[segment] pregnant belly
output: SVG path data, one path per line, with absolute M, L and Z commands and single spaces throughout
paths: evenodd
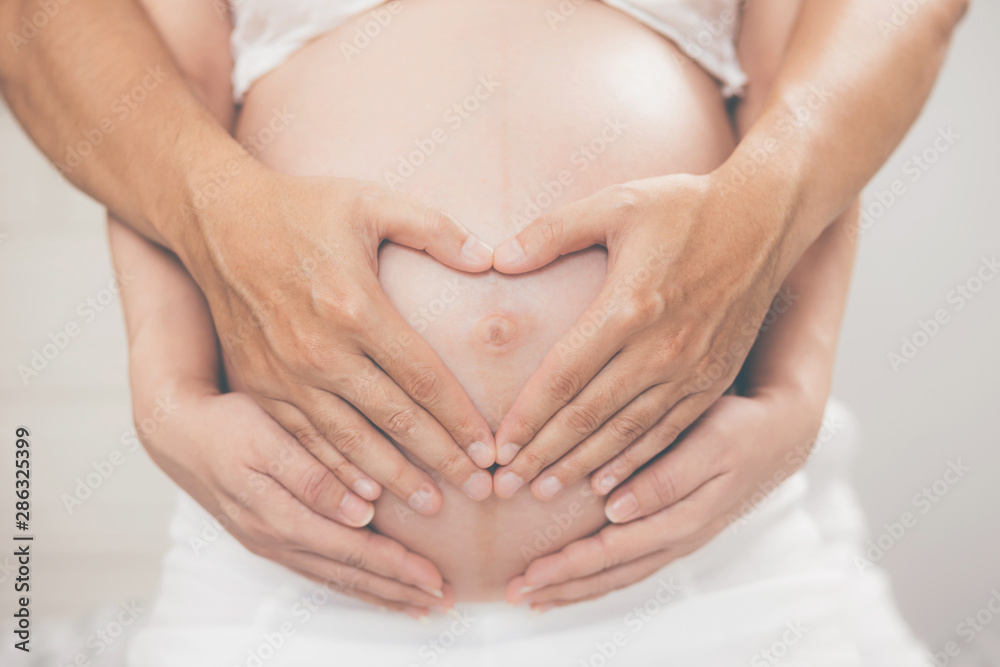
M 376 181 L 447 209 L 489 244 L 498 244 L 536 216 L 615 183 L 672 172 L 705 173 L 719 164 L 732 150 L 731 133 L 716 84 L 668 42 L 624 15 L 597 2 L 585 2 L 555 28 L 548 22 L 558 0 L 507 1 L 429 0 L 403 3 L 403 10 L 361 51 L 345 50 L 365 15 L 315 40 L 250 89 L 236 134 L 261 146 L 260 161 L 290 174 L 346 176 Z M 587 309 L 605 275 L 606 253 L 602 247 L 575 253 L 526 276 L 506 276 L 493 272 L 471 275 L 448 269 L 423 253 L 386 243 L 379 253 L 379 277 L 392 302 L 438 353 L 494 428 L 545 354 Z M 604 525 L 603 504 L 589 493 L 586 481 L 568 488 L 557 499 L 540 504 L 524 490 L 511 499 L 475 503 L 443 481 L 444 508 L 434 516 L 418 516 L 388 493 L 378 500 L 373 527 L 434 561 L 462 600 L 500 598 L 504 585 L 535 557 L 555 550 Z

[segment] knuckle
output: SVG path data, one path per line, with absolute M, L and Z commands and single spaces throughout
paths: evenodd
M 432 207 L 428 207 L 424 209 L 423 218 L 423 227 L 426 233 L 432 238 L 446 235 L 454 228 L 455 220 L 447 213 L 444 210 Z
M 537 225 L 535 229 L 538 239 L 543 246 L 548 246 L 559 242 L 562 237 L 562 221 L 558 218 L 549 218 Z
M 561 403 L 569 403 L 579 390 L 581 379 L 579 372 L 570 367 L 563 367 L 555 370 L 549 377 L 547 385 L 547 389 L 553 398 Z
M 661 451 L 674 443 L 681 434 L 682 430 L 679 424 L 675 423 L 672 419 L 668 419 L 657 428 L 656 438 L 657 442 L 657 451 Z
M 660 466 L 651 468 L 651 478 L 649 487 L 653 493 L 659 508 L 664 508 L 675 503 L 679 499 L 677 483 L 671 471 L 663 466 Z
M 586 456 L 570 454 L 559 461 L 558 466 L 560 473 L 560 478 L 571 481 L 576 480 L 593 472 L 600 462 L 592 460 Z
M 610 210 L 624 217 L 630 217 L 640 210 L 642 201 L 642 197 L 639 189 L 627 183 L 622 183 L 613 185 L 606 187 L 604 193 L 607 201 L 607 205 Z
M 419 425 L 419 419 L 412 409 L 405 407 L 396 406 L 389 409 L 385 416 L 384 430 L 396 441 L 408 438 L 416 431 Z
M 653 363 L 660 368 L 669 368 L 678 358 L 683 350 L 682 343 L 679 337 L 672 335 L 666 335 L 657 340 L 651 356 Z
M 450 451 L 440 458 L 437 463 L 436 469 L 442 473 L 447 478 L 456 478 L 467 468 L 467 456 L 463 453 Z
M 329 320 L 345 331 L 352 334 L 359 334 L 367 330 L 366 324 L 370 315 L 371 305 L 363 298 L 352 296 L 344 296 L 335 303 L 327 306 Z
M 291 358 L 296 360 L 295 366 L 306 373 L 313 371 L 329 368 L 330 360 L 330 347 L 324 337 L 305 327 L 294 327 L 291 334 L 292 338 L 291 345 Z
M 430 368 L 416 368 L 407 373 L 404 382 L 407 393 L 418 403 L 423 404 L 434 403 L 440 398 L 442 390 L 442 383 L 438 374 Z
M 629 443 L 633 442 L 643 435 L 648 427 L 648 418 L 644 415 L 640 415 L 628 413 L 614 416 L 608 423 L 607 426 L 613 438 L 620 443 Z
M 299 482 L 300 500 L 308 506 L 313 507 L 319 506 L 330 493 L 337 490 L 332 473 L 320 465 L 311 465 L 303 472 Z
M 518 453 L 516 458 L 521 469 L 527 471 L 537 471 L 542 469 L 547 466 L 550 461 L 549 457 L 535 448 L 531 447 L 526 447 Z
M 649 290 L 635 290 L 630 293 L 628 298 L 622 298 L 616 308 L 616 314 L 621 327 L 627 332 L 634 332 L 642 329 L 657 319 L 663 310 L 660 300 L 648 293 Z
M 360 569 L 365 569 L 367 565 L 367 559 L 363 550 L 353 550 L 343 555 L 343 563 L 351 568 Z
M 406 463 L 399 461 L 390 464 L 384 475 L 384 485 L 405 501 L 415 492 L 415 488 L 411 489 L 407 481 L 409 471 Z M 383 481 L 381 477 L 379 481 Z
M 343 428 L 336 431 L 330 438 L 329 443 L 345 457 L 350 460 L 356 460 L 366 447 L 366 440 L 362 433 L 352 428 Z
M 603 530 L 597 533 L 597 536 L 601 546 L 602 562 L 602 569 L 606 570 L 619 566 L 623 561 L 617 540 L 613 532 L 608 530 Z
M 385 196 L 385 192 L 382 187 L 375 183 L 367 181 L 359 181 L 354 184 L 353 192 L 348 202 L 349 209 L 355 218 L 366 218 Z
M 591 403 L 582 403 L 568 406 L 566 410 L 566 414 L 563 420 L 567 427 L 576 434 L 580 436 L 586 436 L 591 434 L 598 430 L 602 424 L 602 416 L 599 408 Z

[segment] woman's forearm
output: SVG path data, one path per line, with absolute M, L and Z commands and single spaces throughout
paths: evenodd
M 812 409 L 805 412 L 820 416 L 828 396 L 833 370 L 837 341 L 846 301 L 856 250 L 856 236 L 844 232 L 851 225 L 856 224 L 858 208 L 853 206 L 824 231 L 806 252 L 788 276 L 765 319 L 760 334 L 741 372 L 739 385 L 742 393 L 752 397 L 764 394 L 781 394 L 790 400 L 801 401 Z
M 22 36 L 24 21 L 47 10 L 36 0 L 18 0 L 0 5 L 0 31 L 11 43 L 0 50 L 0 90 L 32 139 L 70 181 L 112 209 L 120 219 L 149 238 L 180 252 L 185 244 L 197 247 L 195 217 L 199 188 L 215 174 L 252 159 L 199 102 L 142 8 L 132 0 L 96 0 L 50 3 L 49 12 L 57 10 L 44 26 Z
M 898 145 L 924 105 L 943 60 L 952 32 L 967 8 L 968 0 L 928 0 L 897 26 L 893 21 L 894 0 L 806 0 L 799 14 L 783 64 L 777 76 L 763 112 L 728 161 L 714 174 L 721 189 L 755 201 L 762 245 L 771 255 L 776 279 L 779 283 L 809 245 L 850 203 Z
M 202 294 L 177 259 L 109 215 L 109 233 L 112 259 L 117 272 L 129 276 L 129 282 L 121 294 L 129 344 L 130 376 L 136 413 L 142 413 L 144 405 L 151 405 L 161 393 L 179 385 L 194 386 L 212 393 L 217 392 L 220 378 L 220 362 L 213 324 Z

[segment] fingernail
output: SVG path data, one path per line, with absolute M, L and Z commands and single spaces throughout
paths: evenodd
M 424 485 L 410 496 L 408 503 L 411 508 L 420 512 L 428 511 L 431 507 L 431 499 L 433 496 L 433 489 L 426 485 Z
M 497 481 L 497 490 L 499 494 L 505 497 L 513 496 L 523 484 L 523 479 L 518 475 L 512 472 L 502 472 Z
M 538 487 L 539 492 L 542 497 L 547 499 L 553 497 L 563 489 L 563 485 L 557 477 L 553 476 L 548 476 L 541 480 Z
M 417 584 L 416 587 L 425 592 L 439 599 L 443 598 L 443 590 L 439 589 L 436 589 L 419 584 Z
M 482 468 L 489 468 L 495 461 L 493 449 L 481 441 L 477 441 L 470 445 L 467 451 L 470 457 L 476 465 Z
M 478 471 L 470 475 L 462 487 L 463 492 L 470 498 L 477 501 L 483 500 L 491 495 L 493 484 L 492 477 L 487 473 L 482 471 Z
M 606 515 L 609 520 L 616 523 L 627 521 L 636 514 L 639 508 L 637 499 L 630 490 L 621 496 L 609 505 L 606 509 Z
M 494 250 L 474 235 L 470 234 L 462 247 L 461 252 L 466 259 L 474 263 L 479 264 L 487 263 L 492 264 Z
M 367 500 L 374 500 L 377 496 L 377 487 L 370 480 L 364 479 L 357 479 L 352 486 L 356 493 Z
M 501 465 L 507 465 L 514 459 L 520 449 L 518 445 L 508 442 L 503 445 L 499 450 L 497 456 L 497 462 Z
M 527 257 L 522 245 L 515 237 L 500 245 L 494 252 L 494 262 L 500 262 L 508 265 L 515 266 L 524 262 Z
M 523 586 L 519 589 L 519 593 L 522 595 L 528 594 L 541 588 L 542 587 L 537 585 L 535 586 Z
M 606 474 L 600 478 L 598 482 L 598 490 L 601 495 L 604 495 L 610 492 L 617 485 L 617 480 L 613 474 Z
M 375 511 L 374 506 L 352 493 L 345 493 L 340 504 L 339 508 L 344 517 L 354 525 L 362 526 L 368 524 L 374 516 Z

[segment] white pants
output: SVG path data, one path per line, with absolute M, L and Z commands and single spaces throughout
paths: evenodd
M 213 519 L 183 494 L 170 529 L 173 545 L 165 559 L 163 577 L 147 624 L 138 632 L 129 649 L 129 664 L 138 667 L 310 667 L 317 666 L 384 667 L 462 666 L 569 667 L 699 665 L 846 667 L 861 665 L 908 667 L 924 664 L 922 650 L 898 615 L 883 575 L 875 566 L 859 567 L 864 524 L 856 499 L 845 481 L 845 466 L 857 442 L 852 416 L 838 403 L 828 405 L 818 449 L 807 466 L 759 503 L 749 515 L 694 554 L 666 566 L 648 579 L 599 599 L 536 615 L 501 603 L 457 605 L 455 616 L 432 615 L 428 626 L 401 614 L 387 613 L 335 593 L 249 552 L 224 531 L 209 545 L 197 542 Z

